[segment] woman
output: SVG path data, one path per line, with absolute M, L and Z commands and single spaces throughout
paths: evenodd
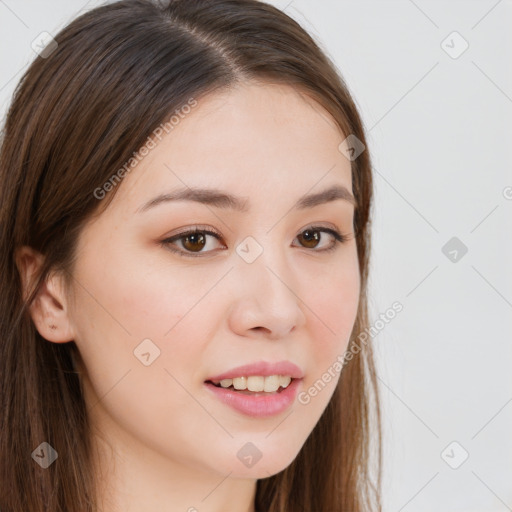
M 0 509 L 4 512 L 89 511 L 310 512 L 379 510 L 380 438 L 378 396 L 370 343 L 355 347 L 355 337 L 368 326 L 366 292 L 370 243 L 371 165 L 361 121 L 349 92 L 332 64 L 299 25 L 275 7 L 253 0 L 177 0 L 164 5 L 146 0 L 125 0 L 88 11 L 62 30 L 22 77 L 8 114 L 0 158 L 1 198 L 1 429 Z M 370 454 L 377 447 L 377 474 L 372 472 Z

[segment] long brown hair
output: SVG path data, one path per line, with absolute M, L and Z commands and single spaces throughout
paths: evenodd
M 54 36 L 57 44 L 35 59 L 18 84 L 4 127 L 0 159 L 0 454 L 0 509 L 4 512 L 82 512 L 95 510 L 95 480 L 91 460 L 87 412 L 73 358 L 79 356 L 75 343 L 52 343 L 41 338 L 27 310 L 49 273 L 58 270 L 71 277 L 78 237 L 84 224 L 108 205 L 119 187 L 114 187 L 101 202 L 94 193 L 140 149 L 152 132 L 186 102 L 245 80 L 292 85 L 317 101 L 330 113 L 345 136 L 352 134 L 366 145 L 363 126 L 349 91 L 330 60 L 296 22 L 275 7 L 255 0 L 176 0 L 165 3 L 147 0 L 124 0 L 86 12 Z M 381 430 L 377 383 L 370 342 L 344 366 L 337 388 L 322 416 L 292 464 L 277 475 L 257 481 L 256 509 L 262 512 L 360 512 L 380 509 L 381 461 Z M 361 279 L 359 308 L 350 343 L 368 326 L 367 291 L 372 195 L 372 173 L 368 149 L 352 161 L 352 185 L 357 204 L 354 220 Z M 26 244 L 46 257 L 29 296 L 25 294 L 16 261 L 16 250 Z M 46 440 L 59 454 L 58 461 L 44 470 L 30 458 L 33 450 Z

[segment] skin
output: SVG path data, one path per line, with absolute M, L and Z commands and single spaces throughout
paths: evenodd
M 232 89 L 206 96 L 123 180 L 111 205 L 83 229 L 78 246 L 70 295 L 65 294 L 64 275 L 52 274 L 30 308 L 38 332 L 51 343 L 76 342 L 82 359 L 78 363 L 90 420 L 100 488 L 98 496 L 105 511 L 253 512 L 256 481 L 282 471 L 294 460 L 332 397 L 339 374 L 305 406 L 296 401 L 289 410 L 269 418 L 250 418 L 213 398 L 203 383 L 207 378 L 248 362 L 291 360 L 305 372 L 299 392 L 310 388 L 346 349 L 356 316 L 360 285 L 356 243 L 353 234 L 353 204 L 339 199 L 304 210 L 289 210 L 302 195 L 321 191 L 336 183 L 352 191 L 350 163 L 337 148 L 345 137 L 322 106 L 288 86 L 246 82 Z M 137 208 L 156 196 L 184 186 L 219 188 L 246 200 L 249 212 L 238 212 L 188 201 L 168 202 L 137 214 Z M 173 243 L 176 250 L 203 251 L 203 257 L 180 257 L 159 242 L 196 225 L 220 231 L 220 241 L 209 234 L 204 248 L 182 238 Z M 250 265 L 239 256 L 235 247 L 250 235 L 263 247 L 263 253 Z M 318 245 L 296 238 L 312 225 L 337 229 L 349 239 L 339 244 L 329 233 L 320 231 Z M 161 354 L 147 367 L 133 354 L 136 347 L 147 337 L 159 348 Z M 18 259 L 26 283 L 43 257 L 24 247 Z M 261 451 L 263 457 L 250 469 L 240 462 L 236 453 L 249 441 Z M 320 251 L 335 243 L 334 251 Z

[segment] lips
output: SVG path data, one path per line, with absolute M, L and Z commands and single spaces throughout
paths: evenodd
M 225 379 L 232 379 L 244 376 L 265 376 L 280 375 L 289 376 L 295 379 L 300 379 L 304 377 L 302 370 L 295 364 L 289 361 L 282 361 L 274 363 L 263 361 L 249 364 L 233 368 L 223 373 L 208 377 L 204 382 L 218 382 Z
M 247 417 L 258 418 L 266 418 L 284 413 L 288 409 L 293 405 L 300 390 L 302 385 L 302 378 L 294 378 L 288 386 L 284 389 L 271 393 L 262 392 L 258 393 L 239 391 L 233 389 L 218 387 L 207 381 L 204 385 L 206 392 L 211 394 L 211 396 L 228 406 L 233 410 Z

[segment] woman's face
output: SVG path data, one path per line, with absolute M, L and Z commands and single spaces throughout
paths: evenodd
M 317 202 L 302 200 L 336 186 L 352 192 L 350 161 L 337 149 L 344 137 L 325 110 L 287 86 L 252 84 L 202 98 L 123 180 L 111 205 L 81 233 L 73 277 L 75 299 L 70 313 L 74 337 L 84 363 L 83 386 L 92 424 L 121 452 L 136 450 L 143 460 L 158 459 L 191 470 L 243 478 L 265 478 L 286 468 L 295 458 L 329 402 L 339 378 L 338 372 L 328 383 L 322 377 L 344 353 L 356 318 L 360 281 L 356 244 L 353 234 L 354 204 L 334 193 Z M 285 362 L 296 365 L 298 373 L 285 394 L 226 392 L 206 381 L 241 366 Z M 225 197 L 209 201 L 210 195 L 196 193 L 196 199 L 152 201 L 163 194 L 190 193 L 198 188 L 234 196 L 239 207 Z M 285 367 L 234 370 L 238 377 L 294 373 Z M 297 397 L 321 379 L 320 392 L 301 403 Z M 270 386 L 281 380 L 255 378 L 248 382 Z M 348 239 L 339 243 L 329 230 L 338 231 Z M 182 234 L 197 227 L 200 232 L 188 237 Z M 230 406 L 221 396 L 235 399 Z

